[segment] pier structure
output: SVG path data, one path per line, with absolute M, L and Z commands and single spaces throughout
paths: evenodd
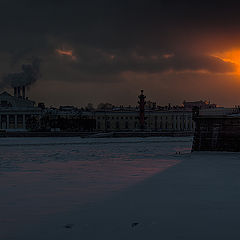
M 240 113 L 239 109 L 233 108 L 221 108 L 223 109 L 218 109 L 206 111 L 193 111 L 193 119 L 195 122 L 195 130 L 192 151 L 225 151 L 240 152 Z

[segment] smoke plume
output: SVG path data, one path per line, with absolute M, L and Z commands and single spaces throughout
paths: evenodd
M 2 82 L 1 80 L 0 86 L 1 88 L 10 87 L 30 86 L 32 84 L 40 77 L 40 59 L 36 58 L 34 58 L 31 64 L 23 64 L 22 67 L 22 71 L 20 72 L 15 73 L 11 73 L 3 77 Z

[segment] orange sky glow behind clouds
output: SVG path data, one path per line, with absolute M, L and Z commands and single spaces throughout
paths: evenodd
M 240 49 L 234 49 L 232 50 L 221 52 L 216 53 L 211 56 L 213 56 L 218 58 L 225 62 L 229 62 L 235 64 L 236 68 L 236 71 L 230 74 L 239 75 L 240 75 Z
M 73 51 L 71 50 L 56 49 L 56 51 L 59 55 L 63 56 L 67 56 L 71 57 L 72 60 L 76 60 L 76 56 L 73 55 Z
M 92 81 L 91 77 L 85 74 L 81 74 L 81 57 L 77 54 L 79 50 L 71 47 L 54 48 L 55 55 L 60 61 L 56 62 L 62 67 L 57 67 L 55 72 L 50 68 L 42 70 L 48 73 L 45 76 L 52 82 L 52 86 L 58 85 L 58 91 L 56 92 L 56 87 L 51 88 L 47 87 L 46 99 L 43 99 L 43 93 L 39 94 L 40 88 L 46 88 L 43 81 L 31 88 L 32 98 L 43 100 L 47 103 L 55 105 L 63 104 L 76 105 L 80 107 L 86 105 L 90 102 L 96 105 L 101 102 L 110 102 L 114 104 L 132 105 L 136 104 L 136 97 L 140 89 L 144 89 L 149 100 L 155 101 L 161 105 L 169 103 L 174 104 L 181 104 L 183 100 L 192 101 L 201 99 L 205 101 L 209 99 L 220 106 L 231 106 L 239 102 L 240 76 L 240 48 L 231 48 L 217 51 L 222 47 L 216 48 L 212 51 L 210 47 L 204 51 L 206 56 L 211 56 L 218 59 L 223 65 L 218 65 L 218 68 L 224 68 L 224 62 L 233 64 L 233 68 L 221 71 L 221 69 L 212 72 L 210 68 L 188 69 L 174 68 L 174 58 L 178 59 L 178 55 L 171 51 L 167 54 L 152 53 L 150 56 L 140 55 L 134 52 L 132 59 L 139 64 L 146 60 L 146 65 L 148 60 L 152 63 L 159 62 L 160 66 L 165 61 L 173 62 L 173 68 L 165 69 L 157 71 L 135 71 L 131 69 L 117 72 L 115 75 L 105 75 L 98 81 Z M 103 61 L 98 61 L 98 63 L 109 63 L 109 72 L 114 68 L 116 63 L 121 63 L 124 56 L 118 56 L 118 53 L 105 51 L 96 49 L 97 53 L 95 57 L 102 57 Z M 71 63 L 80 63 L 79 67 L 72 69 L 69 67 Z M 128 97 L 122 99 L 122 93 L 127 91 L 129 93 Z M 76 80 L 66 82 L 63 80 L 68 80 L 74 75 Z M 52 58 L 53 64 L 57 60 Z M 67 95 L 68 91 L 72 96 Z M 95 78 L 100 77 L 96 74 Z M 56 80 L 56 73 L 57 77 L 58 83 Z M 91 66 L 94 65 L 94 61 Z M 44 66 L 50 66 L 49 64 Z

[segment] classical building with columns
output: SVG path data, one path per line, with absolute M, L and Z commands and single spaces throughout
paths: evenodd
M 173 132 L 186 132 L 193 133 L 195 128 L 195 124 L 192 120 L 192 110 L 167 110 L 166 111 L 162 110 L 145 110 L 145 123 L 144 129 L 150 131 Z M 136 131 L 141 129 L 139 118 L 139 110 L 128 110 L 130 111 L 122 110 L 115 111 L 111 110 L 103 110 L 101 111 L 93 111 L 92 116 L 96 121 L 96 130 L 101 131 L 129 131 L 134 130 Z
M 34 119 L 37 124 L 42 113 L 42 112 L 41 108 L 35 107 L 35 102 L 31 101 L 19 92 L 20 93 L 14 96 L 13 96 L 6 92 L 4 92 L 0 94 L 0 130 L 3 131 L 26 131 L 31 128 L 32 123 L 33 125 L 33 121 Z

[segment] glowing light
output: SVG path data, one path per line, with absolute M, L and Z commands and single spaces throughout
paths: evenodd
M 238 48 L 237 50 L 233 50 L 229 51 L 221 52 L 211 55 L 215 57 L 216 57 L 222 60 L 222 61 L 232 63 L 236 65 L 236 70 L 235 74 L 240 74 L 240 51 Z
M 162 55 L 163 58 L 168 59 L 174 57 L 174 54 L 170 53 L 171 54 L 166 54 Z
M 63 56 L 67 56 L 71 57 L 72 60 L 76 60 L 76 56 L 73 55 L 73 51 L 72 50 L 68 50 L 56 49 L 56 51 L 59 55 Z

